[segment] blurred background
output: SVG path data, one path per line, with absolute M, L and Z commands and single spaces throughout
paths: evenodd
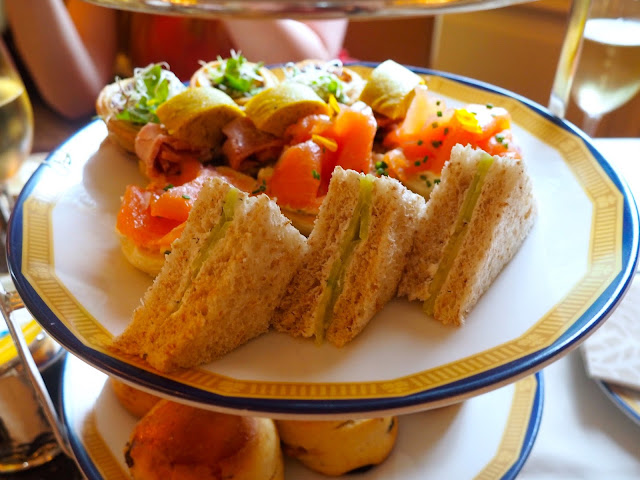
M 489 11 L 428 17 L 383 20 L 355 20 L 350 22 L 346 34 L 344 46 L 351 58 L 367 61 L 381 61 L 391 58 L 401 63 L 440 70 L 466 76 L 505 88 L 547 106 L 552 83 L 567 23 L 570 0 L 539 0 L 531 2 Z M 35 118 L 34 151 L 47 151 L 52 149 L 78 128 L 92 119 L 68 120 L 56 114 L 42 102 L 23 68 L 22 73 L 33 103 Z M 594 136 L 601 137 L 640 137 L 640 95 L 636 95 L 632 101 L 604 117 Z M 582 121 L 582 113 L 572 100 L 567 115 L 568 120 L 580 126 Z M 3 0 L 0 0 L 0 30 L 11 48 L 11 41 L 3 14 Z

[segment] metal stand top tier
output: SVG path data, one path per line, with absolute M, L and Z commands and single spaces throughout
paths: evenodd
M 492 9 L 520 3 L 529 2 L 533 0 L 89 0 L 91 3 L 126 10 L 173 15 L 186 15 L 204 17 L 269 18 L 375 18 L 404 17 L 475 11 Z

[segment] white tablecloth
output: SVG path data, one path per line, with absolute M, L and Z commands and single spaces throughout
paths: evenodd
M 635 423 L 613 404 L 594 381 L 586 375 L 580 351 L 573 352 L 544 369 L 545 398 L 542 420 L 538 436 L 531 453 L 518 478 L 522 480 L 574 479 L 615 480 L 640 479 L 640 426 Z M 601 139 L 594 142 L 599 150 L 627 180 L 636 198 L 640 199 L 640 139 Z

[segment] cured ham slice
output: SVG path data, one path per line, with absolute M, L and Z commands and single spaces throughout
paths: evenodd
M 139 159 L 142 173 L 152 181 L 168 177 L 181 175 L 185 163 L 198 162 L 204 162 L 210 158 L 211 154 L 209 149 L 195 147 L 184 141 L 169 135 L 162 125 L 154 123 L 147 123 L 139 132 L 135 140 L 135 152 Z
M 233 120 L 222 129 L 227 138 L 223 145 L 222 150 L 227 159 L 229 166 L 235 170 L 246 172 L 253 170 L 257 166 L 277 159 L 284 145 L 284 141 L 271 134 L 257 129 L 253 123 L 249 118 L 244 117 Z

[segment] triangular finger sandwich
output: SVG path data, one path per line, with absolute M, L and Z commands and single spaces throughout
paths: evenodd
M 379 178 L 336 167 L 313 229 L 308 240 L 309 249 L 300 268 L 289 285 L 274 318 L 273 325 L 277 330 L 288 332 L 295 336 L 314 337 L 318 343 L 325 339 L 338 346 L 342 346 L 357 336 L 374 315 L 396 294 L 399 281 L 420 215 L 424 212 L 425 202 L 423 198 L 409 191 L 397 180 L 386 177 Z
M 306 248 L 306 239 L 294 228 L 275 203 L 265 195 L 249 196 L 220 179 L 214 177 L 204 185 L 190 214 L 183 233 L 173 244 L 161 271 L 145 294 L 128 327 L 114 342 L 114 348 L 145 358 L 150 365 L 161 371 L 169 371 L 179 367 L 190 367 L 205 363 L 219 357 L 268 330 L 271 318 L 283 292 L 299 265 Z
M 399 288 L 399 294 L 424 301 L 424 312 L 445 324 L 460 325 L 497 276 L 518 250 L 531 229 L 536 216 L 536 208 L 531 181 L 524 160 L 490 155 L 479 149 L 457 145 L 452 150 L 450 160 L 443 169 L 440 183 L 433 190 L 414 240 L 409 262 Z

